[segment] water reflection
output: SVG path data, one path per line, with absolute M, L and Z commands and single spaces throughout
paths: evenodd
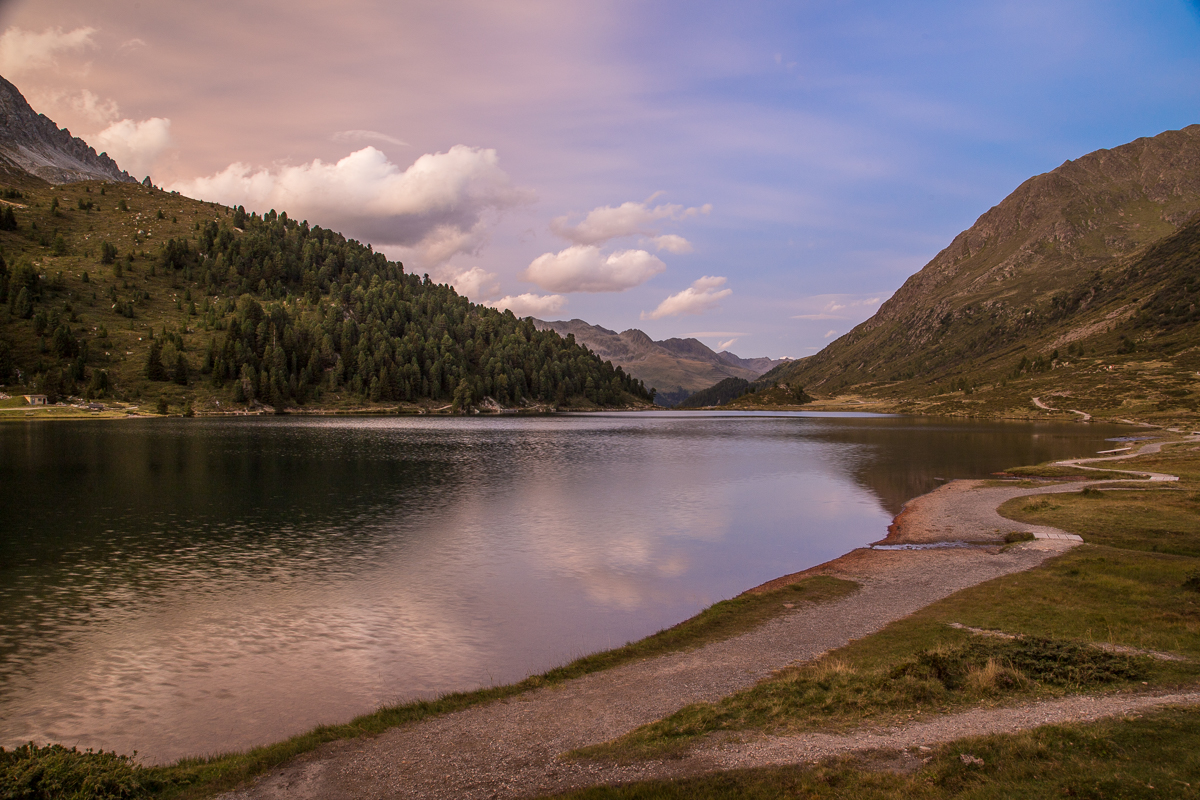
M 982 475 L 1008 465 L 1089 453 L 1113 428 L 949 423 L 906 419 L 648 414 L 563 416 L 531 419 L 330 419 L 97 421 L 0 426 L 0 605 L 0 746 L 35 739 L 140 752 L 151 761 L 258 744 L 398 700 L 518 678 L 596 649 L 616 645 L 678 621 L 708 603 L 878 538 L 903 501 L 947 478 Z

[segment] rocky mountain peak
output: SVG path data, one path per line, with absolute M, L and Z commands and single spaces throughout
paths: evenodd
M 95 150 L 80 138 L 72 136 L 68 130 L 60 128 L 45 115 L 35 112 L 18 89 L 10 82 L 0 76 L 0 156 L 21 170 L 54 184 L 62 184 L 85 180 L 100 180 L 124 182 L 136 182 L 134 178 L 124 171 L 106 154 L 97 154 Z

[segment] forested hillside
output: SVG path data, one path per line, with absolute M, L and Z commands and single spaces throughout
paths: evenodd
M 646 403 L 650 397 L 642 384 L 574 342 L 511 315 L 469 302 L 450 287 L 405 272 L 402 265 L 340 234 L 272 212 L 263 216 L 192 200 L 148 186 L 94 181 L 52 186 L 29 176 L 0 191 L 0 381 L 9 393 L 30 392 L 156 402 L 160 396 L 171 406 L 207 409 L 269 406 L 277 410 L 315 405 L 341 407 L 405 404 L 428 407 L 610 406 Z
M 676 404 L 676 408 L 701 408 L 722 405 L 753 390 L 750 382 L 741 378 L 732 377 L 727 378 L 708 388 L 697 391 Z

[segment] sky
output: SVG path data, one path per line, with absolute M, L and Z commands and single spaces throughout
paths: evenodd
M 868 317 L 909 277 L 1023 181 L 1086 153 L 1200 122 L 1200 3 L 1185 0 L 895 3 L 837 0 L 774 2 L 505 0 L 344 0 L 335 6 L 306 0 L 178 2 L 0 1 L 0 75 L 16 84 L 32 105 L 139 177 L 201 199 L 277 211 L 343 232 L 478 301 L 545 319 L 579 318 L 617 331 L 637 327 L 656 339 L 691 336 L 744 357 L 808 356 Z

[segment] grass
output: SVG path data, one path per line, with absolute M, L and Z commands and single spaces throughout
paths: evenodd
M 1062 479 L 1066 478 L 1090 480 L 1144 480 L 1144 478 L 1122 472 L 1104 470 L 1084 469 L 1068 466 L 1046 465 L 1012 467 L 1005 470 L 1004 474 L 1022 477 L 1032 477 Z
M 1110 663 L 1108 654 L 1087 644 L 1108 643 L 1200 659 L 1200 596 L 1183 586 L 1198 564 L 1194 558 L 1085 545 L 1056 558 L 1036 570 L 1005 576 L 960 592 L 808 664 L 788 669 L 757 685 L 712 704 L 696 704 L 611 742 L 578 751 L 580 757 L 623 760 L 683 753 L 701 737 L 718 731 L 759 730 L 786 732 L 851 728 L 864 722 L 897 723 L 922 714 L 941 713 L 973 705 L 1143 685 L 1174 685 L 1200 679 L 1200 665 L 1191 662 L 1133 661 Z M 1019 640 L 984 640 L 948 623 L 1023 635 Z M 1050 666 L 1056 664 L 1094 677 L 1063 681 Z M 1108 664 L 1113 678 L 1096 679 L 1099 664 Z
M 796 669 L 714 704 L 695 704 L 612 743 L 577 751 L 577 756 L 626 759 L 680 755 L 699 736 L 717 731 L 761 730 L 783 734 L 814 730 L 846 730 L 868 720 L 877 724 L 895 724 L 922 714 L 943 712 L 1000 698 L 1052 696 L 1066 692 L 1125 686 L 1153 676 L 1156 670 L 1148 658 L 1110 653 L 1071 641 L 1033 637 L 1006 639 L 974 636 L 956 631 L 957 636 L 947 637 L 933 646 L 920 648 L 889 663 L 869 667 L 845 653 Z
M 1086 489 L 1082 492 L 1055 494 L 1033 502 L 1020 498 L 1008 501 L 998 509 L 1002 515 L 1018 521 L 1057 527 L 1077 533 L 1089 542 L 1124 549 L 1200 557 L 1200 492 L 1173 490 L 1118 490 L 1102 491 Z
M 1178 475 L 1183 485 L 1191 484 L 1195 488 L 1200 488 L 1200 445 L 1180 443 L 1163 449 L 1160 453 L 1136 458 L 1124 462 L 1121 468 L 1141 469 Z
M 512 696 L 642 659 L 697 647 L 744 633 L 801 605 L 829 602 L 855 592 L 858 584 L 824 576 L 814 576 L 772 591 L 745 594 L 717 603 L 684 622 L 622 647 L 590 655 L 515 684 L 444 695 L 436 699 L 384 708 L 341 725 L 323 726 L 274 744 L 238 753 L 184 760 L 165 767 L 139 767 L 122 755 L 67 750 L 57 745 L 0 752 L 0 798 L 28 800 L 56 797 L 102 798 L 137 797 L 189 798 L 214 796 L 327 742 L 376 735 L 390 728 Z M 95 793 L 55 794 L 22 793 L 22 776 L 61 774 L 66 776 L 91 775 Z M 109 784 L 123 787 L 124 794 L 103 793 Z
M 560 796 L 572 800 L 703 800 L 791 798 L 819 798 L 859 800 L 906 797 L 918 800 L 1069 797 L 1102 798 L 1200 797 L 1200 716 L 1190 709 L 1169 709 L 1133 718 L 1085 724 L 1049 726 L 1026 732 L 967 738 L 923 752 L 880 751 L 826 760 L 815 766 L 737 770 L 674 781 L 643 782 L 612 787 L 596 787 Z
M 798 605 L 830 602 L 849 595 L 858 589 L 858 583 L 824 576 L 812 576 L 785 587 L 762 593 L 746 592 L 734 598 L 716 603 L 686 621 L 641 640 L 627 644 L 622 647 L 583 657 L 566 666 L 546 674 L 551 680 L 564 680 L 588 673 L 612 668 L 636 660 L 692 648 L 738 635 L 791 611 Z

